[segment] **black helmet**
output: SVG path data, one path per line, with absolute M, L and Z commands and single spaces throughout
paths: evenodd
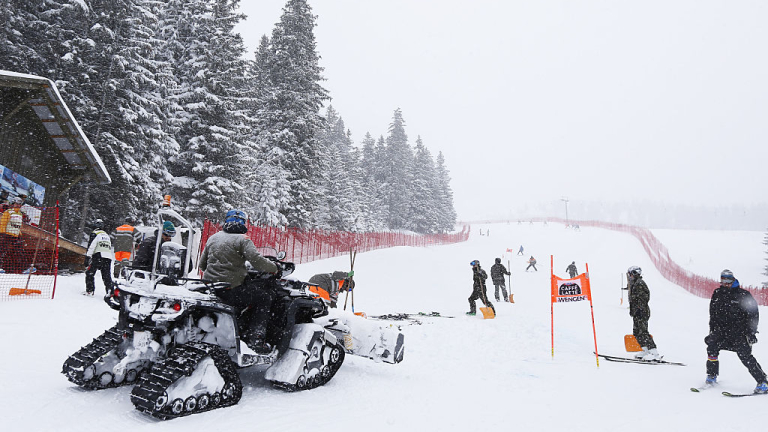
M 93 224 L 95 230 L 96 229 L 101 230 L 104 228 L 104 224 L 103 220 L 99 218 L 100 219 L 96 219 Z
M 496 264 L 500 264 L 501 262 L 501 258 L 496 258 L 495 261 Z

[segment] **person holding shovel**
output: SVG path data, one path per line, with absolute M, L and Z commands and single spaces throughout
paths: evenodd
M 501 262 L 501 258 L 496 258 L 495 263 L 491 268 L 491 275 L 492 281 L 495 287 L 495 299 L 500 302 L 499 293 L 500 288 L 505 302 L 509 302 L 509 297 L 505 286 L 505 282 L 504 275 L 512 275 L 505 267 Z
M 486 272 L 480 266 L 479 260 L 474 260 L 470 263 L 473 271 L 473 291 L 471 295 L 468 299 L 470 306 L 470 311 L 466 313 L 467 315 L 474 316 L 476 315 L 476 300 L 481 299 L 486 307 L 490 307 L 493 311 L 495 316 L 496 312 L 494 306 L 487 298 L 487 291 L 485 282 L 488 277 Z

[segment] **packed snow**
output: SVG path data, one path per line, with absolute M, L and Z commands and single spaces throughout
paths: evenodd
M 566 229 L 560 224 L 511 224 L 473 226 L 469 242 L 428 248 L 401 247 L 358 254 L 355 264 L 354 308 L 371 316 L 404 312 L 437 312 L 455 318 L 420 318 L 421 324 L 398 321 L 406 338 L 405 360 L 396 366 L 349 355 L 335 377 L 324 387 L 290 394 L 266 384 L 258 368 L 240 370 L 245 389 L 237 406 L 163 422 L 136 411 L 130 401 L 130 387 L 93 391 L 80 390 L 60 373 L 65 358 L 115 323 L 117 314 L 96 297 L 84 297 L 84 274 L 60 277 L 55 299 L 0 302 L 0 331 L 4 353 L 0 358 L 0 416 L 4 430 L 55 431 L 153 430 L 174 431 L 355 431 L 512 430 L 539 431 L 756 430 L 765 423 L 767 397 L 732 399 L 721 396 L 720 391 L 751 392 L 756 384 L 733 352 L 721 353 L 720 387 L 697 394 L 688 390 L 704 382 L 706 354 L 703 339 L 708 331 L 708 299 L 698 298 L 660 277 L 637 240 L 628 234 L 595 228 Z M 686 367 L 596 362 L 589 302 L 554 305 L 554 357 L 551 350 L 549 289 L 550 255 L 554 256 L 554 273 L 565 278 L 565 267 L 574 260 L 581 273 L 589 263 L 598 349 L 603 354 L 624 355 L 623 336 L 632 332 L 632 322 L 620 288 L 627 266 L 640 265 L 651 292 L 650 330 L 664 359 L 686 363 Z M 715 280 L 723 268 L 731 268 L 743 285 L 757 286 L 768 277 L 760 275 L 765 264 L 762 232 L 727 232 L 654 230 L 679 265 Z M 469 262 L 478 258 L 487 272 L 497 256 L 510 265 L 514 304 L 493 301 L 499 314 L 492 320 L 465 316 L 473 283 Z M 344 256 L 300 265 L 293 276 L 304 281 L 316 273 L 349 269 L 349 258 Z M 753 347 L 757 360 L 768 369 L 768 310 L 761 305 L 760 342 Z M 538 271 L 524 272 L 529 256 L 536 256 Z M 525 247 L 526 256 L 515 255 L 521 244 Z M 105 292 L 97 279 L 97 295 Z

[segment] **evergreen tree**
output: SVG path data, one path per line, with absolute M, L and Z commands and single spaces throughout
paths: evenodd
M 450 179 L 449 172 L 445 165 L 445 161 L 442 152 L 439 152 L 436 161 L 436 166 L 435 170 L 437 181 L 437 210 L 438 218 L 437 231 L 443 233 L 453 231 L 456 221 L 457 216 L 455 210 L 453 202 L 453 193 L 450 184 Z
M 767 246 L 768 246 L 768 231 L 765 236 L 763 244 Z M 767 264 L 764 268 L 764 275 L 768 276 L 768 266 Z M 765 285 L 767 289 L 768 287 L 768 281 L 766 281 L 765 283 L 764 281 L 764 287 Z M 766 254 L 768 254 L 768 251 L 766 251 Z
M 170 0 L 165 18 L 170 21 L 165 28 L 175 28 L 175 32 L 167 36 L 174 61 L 174 72 L 179 81 L 178 90 L 171 97 L 181 109 L 171 121 L 178 130 L 177 136 L 181 149 L 178 155 L 171 159 L 171 171 L 174 176 L 173 190 L 181 209 L 187 216 L 200 222 L 205 218 L 219 219 L 223 212 L 242 203 L 242 187 L 240 183 L 239 160 L 242 142 L 242 113 L 236 104 L 238 96 L 244 85 L 246 62 L 241 58 L 245 50 L 240 35 L 233 32 L 234 27 L 244 16 L 234 12 L 240 0 Z
M 317 206 L 320 201 L 319 180 L 319 152 L 317 135 L 324 127 L 324 120 L 319 111 L 324 101 L 328 99 L 327 91 L 319 84 L 322 79 L 314 34 L 315 18 L 306 0 L 289 0 L 283 9 L 283 13 L 270 38 L 270 53 L 262 59 L 264 64 L 263 96 L 259 99 L 260 107 L 257 117 L 257 128 L 260 132 L 258 145 L 267 151 L 278 148 L 281 154 L 280 166 L 287 174 L 291 205 L 279 209 L 291 226 L 307 228 L 314 226 Z
M 413 199 L 412 198 L 410 213 L 412 217 L 411 223 L 415 232 L 422 233 L 434 233 L 438 231 L 439 225 L 438 204 L 439 189 L 436 175 L 434 162 L 430 152 L 424 145 L 420 137 L 417 137 L 416 143 L 415 156 L 413 167 L 413 178 L 411 187 Z
M 386 189 L 388 205 L 388 225 L 390 229 L 413 229 L 410 201 L 411 202 L 413 196 L 411 187 L 413 167 L 413 154 L 404 128 L 405 122 L 399 107 L 394 113 L 392 122 L 389 127 L 389 134 L 386 140 L 386 157 L 384 161 L 386 181 Z

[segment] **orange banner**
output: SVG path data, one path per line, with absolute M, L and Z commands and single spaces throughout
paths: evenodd
M 568 279 L 564 279 L 552 274 L 551 277 L 551 303 L 562 303 L 575 302 L 587 300 L 591 301 L 591 293 L 589 277 L 587 273 L 583 273 L 574 278 Z

